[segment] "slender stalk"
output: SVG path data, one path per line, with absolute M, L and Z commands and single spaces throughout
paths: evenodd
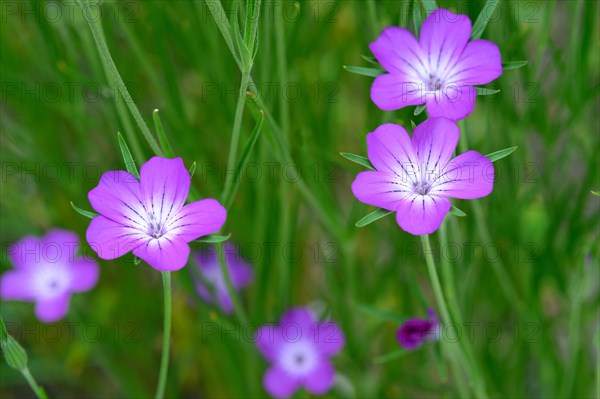
M 109 71 L 123 98 L 142 133 L 152 150 L 156 155 L 163 156 L 163 152 L 147 126 L 126 87 L 111 56 L 108 48 L 101 31 L 99 18 L 87 15 L 87 9 L 82 0 L 77 1 L 83 12 L 83 16 L 90 28 L 98 49 L 100 56 L 104 61 Z
M 452 322 L 437 272 L 430 245 L 429 235 L 421 235 L 421 240 L 428 270 L 430 280 L 439 311 L 441 315 L 443 325 L 448 326 Z M 480 378 L 478 373 L 468 361 L 465 353 L 464 353 L 461 344 L 461 348 L 447 348 L 454 356 L 458 364 L 463 366 L 467 370 L 468 370 L 474 385 L 476 397 L 486 398 L 487 396 L 483 382 Z M 459 371 L 457 366 L 457 373 Z
M 223 247 L 222 243 L 218 243 L 217 248 L 218 256 L 221 272 L 224 277 L 227 292 L 232 301 L 235 312 L 243 326 L 248 326 L 248 318 L 243 307 L 236 291 L 235 291 L 223 251 Z
M 248 84 L 250 77 L 250 71 L 242 71 L 241 83 L 237 103 L 233 126 L 226 171 L 226 178 L 222 198 L 230 192 L 233 181 L 238 147 L 243 113 L 245 102 L 245 100 Z
M 38 399 L 47 399 L 47 396 L 44 390 L 39 386 L 27 367 L 26 369 L 21 370 L 21 372 Z
M 162 272 L 163 285 L 164 291 L 164 327 L 163 336 L 162 355 L 158 383 L 155 398 L 158 399 L 163 398 L 165 390 L 168 371 L 170 344 L 171 322 L 171 277 L 170 272 Z

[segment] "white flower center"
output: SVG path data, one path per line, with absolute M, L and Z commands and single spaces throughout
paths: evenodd
M 428 91 L 438 91 L 442 88 L 443 84 L 443 83 L 440 78 L 435 75 L 436 74 L 429 73 L 429 77 L 427 81 L 426 82 L 426 87 Z
M 48 264 L 40 265 L 35 269 L 32 283 L 35 291 L 38 297 L 46 299 L 53 298 L 64 294 L 67 290 L 71 280 L 71 276 L 67 269 L 61 264 L 50 263 Z
M 158 220 L 157 221 L 153 211 L 149 213 L 148 222 L 148 234 L 153 237 L 156 238 L 160 238 L 166 233 L 163 225 Z
M 318 362 L 316 350 L 310 342 L 299 341 L 297 342 L 289 342 L 284 345 L 280 353 L 280 363 L 283 368 L 291 374 L 297 376 L 303 376 L 308 374 L 314 370 Z
M 420 195 L 427 195 L 431 187 L 428 181 L 419 181 L 414 183 L 413 188 L 413 192 Z

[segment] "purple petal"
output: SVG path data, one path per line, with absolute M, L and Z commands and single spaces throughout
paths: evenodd
M 31 236 L 27 236 L 9 246 L 8 251 L 8 255 L 13 266 L 17 269 L 26 269 L 37 264 L 42 261 L 42 254 L 43 242 L 37 237 Z
M 401 202 L 397 210 L 396 218 L 397 222 L 402 229 L 414 235 L 419 235 L 430 234 L 437 230 L 441 224 L 445 216 L 451 207 L 450 201 L 443 197 L 428 195 L 424 196 L 415 194 L 412 197 L 408 197 Z
M 36 317 L 41 321 L 47 323 L 54 322 L 61 319 L 67 314 L 69 305 L 70 297 L 68 294 L 65 294 L 60 296 L 52 298 L 45 299 L 41 299 L 37 301 L 35 308 Z
M 181 158 L 168 159 L 156 156 L 145 163 L 140 170 L 140 188 L 142 200 L 147 210 L 154 216 L 157 221 L 163 224 L 171 217 L 177 214 L 183 206 L 188 196 L 190 184 L 190 176 Z
M 73 292 L 83 292 L 91 290 L 97 283 L 99 278 L 99 269 L 96 262 L 86 259 L 79 259 L 70 265 L 70 271 L 72 278 L 70 288 Z
M 153 238 L 149 239 L 143 244 L 133 250 L 134 254 L 145 261 L 151 266 L 160 271 L 175 271 L 184 267 L 188 261 L 190 250 L 189 245 L 183 240 L 177 236 L 170 235 L 166 235 L 157 239 Z
M 192 241 L 200 237 L 219 231 L 225 222 L 226 218 L 226 210 L 216 199 L 204 199 L 186 205 L 165 225 L 165 229 L 171 233 L 178 236 L 187 242 Z
M 9 270 L 2 275 L 0 279 L 0 297 L 4 300 L 17 300 L 30 301 L 35 300 L 36 294 L 31 282 L 30 273 L 22 270 Z
M 228 258 L 228 264 L 230 271 L 232 282 L 235 288 L 242 288 L 252 283 L 254 275 L 253 270 L 248 264 L 240 260 L 236 261 Z
M 119 223 L 134 226 L 145 226 L 147 217 L 146 212 L 141 200 L 140 185 L 139 181 L 132 175 L 124 171 L 107 171 L 102 176 L 97 186 L 88 193 L 88 198 L 94 210 L 107 218 Z
M 422 174 L 440 173 L 440 171 L 448 162 L 452 157 L 456 148 L 460 134 L 458 128 L 455 123 L 445 118 L 429 118 L 415 128 L 412 141 L 418 156 L 420 169 Z
M 60 229 L 52 229 L 47 232 L 41 240 L 43 244 L 57 244 L 60 248 L 64 247 L 65 249 L 70 248 L 76 249 L 79 243 L 79 239 L 78 235 L 74 232 Z
M 465 49 L 450 75 L 446 80 L 450 82 L 459 82 L 471 85 L 487 84 L 502 75 L 502 64 L 500 52 L 496 44 L 486 40 L 478 39 L 467 44 Z
M 333 385 L 335 378 L 335 370 L 332 364 L 327 358 L 324 358 L 319 360 L 318 364 L 311 373 L 304 378 L 304 384 L 307 391 L 314 395 L 322 395 L 329 391 Z
M 481 154 L 475 151 L 467 151 L 453 159 L 444 169 L 443 174 L 437 177 L 431 188 L 431 194 L 454 198 L 465 199 L 472 199 L 484 197 L 492 192 L 494 179 L 494 170 L 492 162 L 487 158 Z
M 284 337 L 282 338 L 293 341 L 298 338 L 314 340 L 315 330 L 317 320 L 316 318 L 310 309 L 303 307 L 289 309 L 282 317 L 280 323 Z
M 285 342 L 282 337 L 282 333 L 280 327 L 273 325 L 267 325 L 259 328 L 256 332 L 254 337 L 257 347 L 264 357 L 272 362 L 276 362 L 279 357 L 280 349 Z
M 217 298 L 219 305 L 224 312 L 228 314 L 232 313 L 234 309 L 232 300 L 227 291 L 218 291 L 217 294 Z
M 406 106 L 415 105 L 420 105 L 425 103 L 424 87 L 423 83 L 399 72 L 377 76 L 372 85 L 370 93 L 372 101 L 381 109 L 385 111 L 397 110 Z
M 409 78 L 408 81 L 415 82 L 423 82 L 423 78 L 426 74 L 426 67 L 424 61 L 424 57 L 418 42 L 412 33 L 404 28 L 392 26 L 384 29 L 377 39 L 368 46 L 372 52 L 384 69 L 391 73 L 400 73 Z
M 141 232 L 136 228 L 126 226 L 122 225 L 103 216 L 96 216 L 91 222 L 86 232 L 86 239 L 92 248 L 98 255 L 101 259 L 110 260 L 120 257 L 137 247 L 147 240 L 149 236 Z
M 330 356 L 337 354 L 343 347 L 345 343 L 345 337 L 340 327 L 337 323 L 330 321 L 327 322 L 319 323 L 318 330 L 318 339 L 319 337 L 318 347 L 320 352 L 325 355 Z
M 351 187 L 353 193 L 358 200 L 364 203 L 386 209 L 392 211 L 396 210 L 400 201 L 413 190 L 409 187 L 408 176 L 404 179 L 390 172 L 370 171 L 365 171 L 358 174 Z
M 411 140 L 407 132 L 402 126 L 396 124 L 388 123 L 380 126 L 372 132 L 367 135 L 368 158 L 378 171 L 385 171 L 393 173 L 400 177 L 401 181 L 406 181 L 408 176 L 416 176 L 414 168 L 417 164 L 418 159 Z
M 402 347 L 408 350 L 412 350 L 419 347 L 433 335 L 433 331 L 435 328 L 435 323 L 431 321 L 417 318 L 413 318 L 406 321 L 397 332 L 397 340 Z
M 452 83 L 444 86 L 432 96 L 428 96 L 426 103 L 427 105 L 427 110 L 431 117 L 445 117 L 453 121 L 457 121 L 463 119 L 471 113 L 475 107 L 476 91 L 473 87 L 460 83 Z
M 468 17 L 464 15 L 456 15 L 448 10 L 439 8 L 432 12 L 424 21 L 420 33 L 420 45 L 423 51 L 424 58 L 429 66 L 428 71 L 438 78 L 444 79 L 450 68 L 454 66 L 459 59 L 469 39 L 471 32 L 471 23 Z
M 266 390 L 272 397 L 284 399 L 290 397 L 294 392 L 298 390 L 300 383 L 298 379 L 291 375 L 281 368 L 277 366 L 274 366 L 269 369 L 266 372 L 263 379 L 263 383 Z

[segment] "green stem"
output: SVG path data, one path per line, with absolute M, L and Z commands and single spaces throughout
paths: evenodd
M 217 246 L 218 255 L 221 272 L 224 277 L 227 292 L 233 304 L 234 310 L 239 319 L 243 326 L 248 326 L 248 318 L 243 307 L 236 291 L 235 291 L 223 251 L 223 246 L 220 242 Z
M 241 83 L 238 98 L 234 120 L 227 164 L 225 185 L 222 196 L 223 199 L 228 195 L 232 187 L 234 175 L 237 152 L 239 141 L 241 126 L 246 94 L 251 72 L 249 71 L 242 71 Z
M 39 386 L 27 367 L 26 369 L 21 370 L 21 372 L 38 399 L 47 399 L 47 396 L 44 390 Z
M 421 241 L 431 283 L 434 294 L 441 317 L 443 326 L 448 326 L 452 322 L 437 272 L 430 244 L 429 235 L 421 235 Z M 476 391 L 476 397 L 486 398 L 487 396 L 483 383 L 478 374 L 467 360 L 466 354 L 464 353 L 461 344 L 460 348 L 452 348 L 448 347 L 447 351 L 453 353 L 458 365 L 462 365 L 465 369 L 470 371 L 470 376 Z M 460 374 L 460 368 L 456 367 L 456 372 Z
M 157 389 L 155 397 L 157 399 L 163 398 L 165 390 L 168 370 L 170 344 L 171 322 L 171 277 L 170 272 L 162 272 L 163 285 L 164 291 L 164 323 L 162 355 Z
M 132 115 L 136 121 L 143 135 L 154 153 L 159 156 L 163 156 L 163 152 L 144 121 L 127 88 L 123 81 L 111 56 L 106 43 L 103 37 L 100 25 L 100 20 L 95 16 L 88 16 L 86 11 L 88 8 L 84 7 L 82 0 L 77 1 L 82 10 L 84 19 L 86 20 L 90 28 L 98 49 L 100 56 L 104 61 L 112 77 L 120 92 Z

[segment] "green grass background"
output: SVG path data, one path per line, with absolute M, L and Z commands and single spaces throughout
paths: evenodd
M 372 209 L 354 199 L 349 186 L 361 168 L 339 156 L 340 151 L 366 155 L 365 135 L 383 122 L 420 123 L 426 115 L 413 116 L 413 107 L 394 112 L 381 112 L 368 98 L 372 78 L 347 73 L 342 65 L 370 66 L 360 55 L 369 55 L 368 45 L 385 26 L 412 23 L 412 1 L 284 1 L 262 3 L 258 47 L 252 75 L 264 104 L 247 101 L 242 125 L 241 148 L 247 143 L 261 107 L 268 116 L 223 228 L 253 262 L 255 283 L 243 292 L 243 304 L 253 324 L 244 331 L 237 320 L 198 300 L 188 268 L 175 273 L 172 351 L 167 393 L 169 397 L 264 397 L 261 380 L 266 365 L 247 337 L 261 323 L 275 322 L 288 306 L 313 304 L 342 324 L 348 342 L 335 362 L 341 378 L 329 397 L 456 397 L 458 392 L 453 373 L 439 358 L 435 344 L 379 365 L 374 358 L 399 350 L 395 339 L 396 323 L 376 315 L 373 308 L 403 317 L 422 316 L 434 304 L 418 239 L 400 230 L 392 215 L 359 230 L 353 224 Z M 468 201 L 454 201 L 468 217 L 447 216 L 448 241 L 454 246 L 440 249 L 437 235 L 433 236 L 434 251 L 452 268 L 464 323 L 471 323 L 476 361 L 493 397 L 599 397 L 599 199 L 589 192 L 599 190 L 599 89 L 600 77 L 598 3 L 594 1 L 502 1 L 482 37 L 498 43 L 504 61 L 529 61 L 525 68 L 508 71 L 487 87 L 502 90 L 493 96 L 480 97 L 461 134 L 471 148 L 485 154 L 515 145 L 519 150 L 495 164 L 497 177 L 493 194 L 478 201 L 483 211 L 478 219 Z M 84 234 L 89 221 L 71 210 L 70 201 L 88 210 L 87 192 L 97 184 L 100 171 L 125 168 L 117 145 L 117 130 L 123 133 L 139 165 L 153 155 L 103 67 L 89 29 L 74 2 L 2 1 L 0 32 L 2 190 L 1 195 L 1 239 L 5 256 L 6 245 L 28 234 L 40 234 L 56 226 Z M 201 1 L 142 1 L 104 2 L 100 13 L 106 40 L 114 61 L 147 123 L 152 126 L 152 111 L 157 107 L 175 152 L 188 166 L 197 161 L 193 184 L 203 198 L 220 196 L 241 75 L 206 4 Z M 30 304 L 2 302 L 2 316 L 29 353 L 31 371 L 52 397 L 144 397 L 153 395 L 159 366 L 162 324 L 162 287 L 159 273 L 129 255 L 115 261 L 101 261 L 101 279 L 94 291 L 74 297 L 68 318 L 52 327 L 37 323 Z M 1 364 L 0 393 L 6 399 L 32 396 L 20 375 Z M 437 3 L 476 20 L 484 1 L 441 1 Z M 284 140 L 295 165 L 283 161 L 273 138 Z M 504 270 L 514 292 L 506 294 L 494 270 Z M 242 8 L 241 2 L 225 2 L 225 9 Z M 3 255 L 2 271 L 12 267 Z

